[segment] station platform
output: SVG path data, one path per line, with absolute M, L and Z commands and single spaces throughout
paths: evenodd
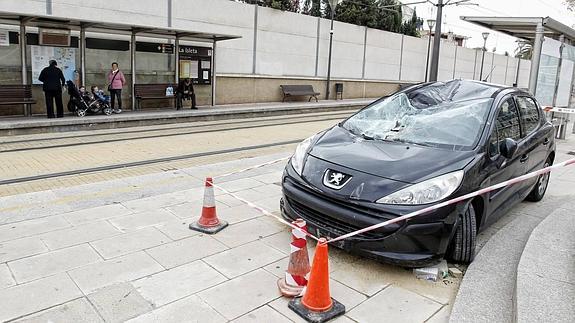
M 198 110 L 193 110 L 188 107 L 181 110 L 169 109 L 149 109 L 137 111 L 126 110 L 120 114 L 106 116 L 102 114 L 79 117 L 70 114 L 62 118 L 48 119 L 43 114 L 30 117 L 10 117 L 0 118 L 0 136 L 73 131 L 93 129 L 108 129 L 173 123 L 258 117 L 330 111 L 358 109 L 376 100 L 375 98 L 367 99 L 323 100 L 319 102 L 281 102 L 259 103 L 207 106 L 199 106 Z

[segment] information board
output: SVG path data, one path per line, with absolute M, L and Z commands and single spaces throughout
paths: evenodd
M 56 60 L 58 66 L 62 71 L 66 80 L 76 81 L 74 72 L 76 69 L 76 49 L 67 47 L 59 47 L 41 46 L 31 45 L 32 80 L 33 84 L 43 84 L 38 79 L 40 73 L 45 67 L 49 66 L 49 60 Z
M 188 78 L 192 79 L 193 84 L 211 84 L 211 63 L 212 49 L 208 47 L 189 46 L 181 45 L 179 48 L 179 64 L 180 70 L 179 75 L 180 79 Z

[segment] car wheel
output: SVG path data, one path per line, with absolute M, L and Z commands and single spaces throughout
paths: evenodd
M 475 256 L 476 236 L 476 222 L 475 211 L 472 203 L 469 203 L 464 212 L 460 214 L 455 234 L 448 249 L 447 257 L 455 262 L 467 264 L 472 262 Z
M 536 185 L 534 186 L 532 190 L 529 195 L 524 199 L 528 201 L 536 202 L 540 201 L 544 196 L 549 182 L 550 172 L 539 175 Z M 553 163 L 549 157 L 544 164 L 544 168 L 548 167 Z

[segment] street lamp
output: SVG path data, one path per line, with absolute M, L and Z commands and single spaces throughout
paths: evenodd
M 480 81 L 482 81 L 482 75 L 484 64 L 484 60 L 486 49 L 486 42 L 489 35 L 489 32 L 483 32 L 482 35 L 484 42 L 482 50 L 482 56 L 480 72 Z
M 331 17 L 330 38 L 329 44 L 328 65 L 327 75 L 326 90 L 326 94 L 325 99 L 327 100 L 329 99 L 330 89 L 331 66 L 332 48 L 333 39 L 334 17 L 335 9 L 339 1 L 340 0 L 329 0 L 329 2 L 331 10 Z
M 428 77 L 428 71 L 430 55 L 431 40 L 432 30 L 435 24 L 435 19 L 428 19 L 427 22 L 429 29 L 428 42 L 427 53 L 426 64 L 425 77 L 424 81 L 426 81 L 427 83 Z

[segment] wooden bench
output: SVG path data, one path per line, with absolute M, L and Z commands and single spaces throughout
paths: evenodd
M 31 85 L 0 85 L 0 105 L 13 105 L 24 104 L 24 115 L 29 115 L 31 111 L 29 110 L 30 105 L 36 103 L 32 96 L 32 90 Z
M 140 107 L 140 101 L 148 99 L 176 99 L 176 94 L 177 86 L 171 83 L 154 83 L 152 84 L 134 84 L 134 93 L 136 100 L 136 107 L 139 111 Z M 173 89 L 174 95 L 170 96 L 166 96 L 166 90 L 170 85 Z
M 314 97 L 317 103 L 318 101 L 317 97 L 320 93 L 314 90 L 312 85 L 279 85 L 283 93 L 283 97 L 282 102 L 284 102 L 287 97 L 298 96 L 305 96 L 310 95 L 308 102 Z

